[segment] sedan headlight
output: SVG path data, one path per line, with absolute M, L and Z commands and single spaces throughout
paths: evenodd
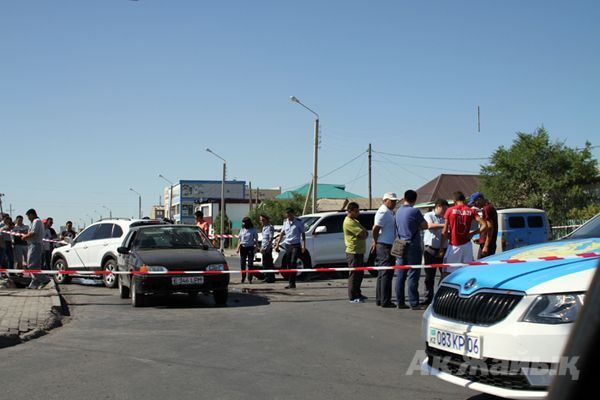
M 223 271 L 227 270 L 227 265 L 225 264 L 210 264 L 212 265 L 208 265 L 206 269 L 208 271 Z
M 162 266 L 154 266 L 142 265 L 139 270 L 139 271 L 143 273 L 150 272 L 168 272 L 168 270 L 166 267 Z
M 525 314 L 522 321 L 526 322 L 546 324 L 558 324 L 575 322 L 578 314 L 584 303 L 585 293 L 563 293 L 561 294 L 550 294 L 538 296 Z

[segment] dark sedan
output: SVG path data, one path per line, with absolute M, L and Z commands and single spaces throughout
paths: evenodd
M 134 274 L 120 274 L 118 281 L 119 292 L 122 299 L 131 297 L 132 306 L 137 307 L 144 305 L 148 295 L 157 294 L 185 293 L 195 298 L 199 292 L 207 293 L 212 292 L 216 306 L 226 306 L 228 295 L 229 274 L 217 274 L 228 269 L 225 258 L 218 250 L 214 248 L 204 233 L 197 226 L 181 225 L 156 225 L 132 228 L 119 249 L 118 271 L 128 271 Z M 213 271 L 213 274 L 202 274 L 172 273 L 176 271 Z M 135 274 L 136 272 L 148 272 L 151 274 Z

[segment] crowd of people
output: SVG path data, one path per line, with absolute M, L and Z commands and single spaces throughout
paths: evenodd
M 67 238 L 74 239 L 76 235 L 71 221 L 66 222 L 66 228 L 59 236 L 53 227 L 53 218 L 40 219 L 35 209 L 29 209 L 25 214 L 31 224 L 24 224 L 24 217 L 18 214 L 13 221 L 9 214 L 2 214 L 2 220 L 0 224 L 0 267 L 7 269 L 38 269 L 49 270 L 51 266 L 51 255 L 56 243 Z M 28 288 L 34 289 L 42 287 L 48 283 L 50 279 L 47 275 L 37 274 L 34 275 Z
M 463 192 L 454 192 L 452 207 L 445 199 L 437 199 L 431 211 L 424 214 L 414 207 L 418 194 L 413 190 L 407 190 L 402 198 L 391 192 L 383 194 L 383 203 L 376 213 L 372 233 L 371 247 L 367 250 L 366 243 L 369 233 L 359 222 L 360 209 L 357 203 L 351 202 L 347 205 L 343 228 L 347 264 L 349 268 L 366 266 L 366 260 L 374 257 L 376 266 L 383 266 L 458 263 L 473 261 L 472 238 L 478 234 L 478 256 L 482 257 L 494 254 L 496 250 L 496 239 L 498 227 L 497 211 L 481 192 L 472 193 L 468 203 Z M 240 254 L 241 270 L 253 269 L 254 253 L 260 250 L 264 269 L 273 269 L 272 250 L 279 251 L 280 246 L 286 246 L 281 268 L 295 269 L 306 246 L 305 228 L 301 219 L 297 218 L 293 209 L 288 208 L 281 233 L 274 242 L 274 230 L 268 215 L 261 215 L 262 241 L 258 241 L 258 232 L 249 217 L 243 218 L 236 253 Z M 420 310 L 431 303 L 434 297 L 436 275 L 441 280 L 456 268 L 447 268 L 413 268 L 380 270 L 377 275 L 375 302 L 379 307 Z M 359 270 L 351 270 L 348 279 L 348 295 L 350 303 L 361 303 L 368 299 L 360 290 L 364 272 Z M 425 274 L 425 300 L 420 302 L 419 283 L 422 269 Z M 289 273 L 287 289 L 296 288 L 296 274 Z M 252 282 L 254 275 L 241 272 L 241 282 Z M 270 273 L 265 275 L 265 282 L 275 282 L 274 274 Z M 206 228 L 203 219 L 197 214 L 198 227 Z M 393 285 L 395 289 L 395 303 L 392 296 Z M 475 224 L 478 229 L 470 229 Z
M 454 193 L 452 208 L 445 199 L 440 199 L 435 202 L 433 210 L 423 215 L 420 210 L 414 208 L 418 194 L 413 190 L 407 190 L 401 199 L 394 193 L 386 193 L 383 197 L 383 203 L 376 213 L 374 222 L 371 252 L 376 254 L 376 265 L 381 266 L 408 265 L 421 265 L 423 261 L 427 264 L 458 263 L 473 261 L 472 238 L 478 233 L 479 257 L 495 254 L 498 224 L 496 210 L 485 198 L 482 193 L 477 192 L 471 195 L 467 205 L 465 195 L 458 191 Z M 425 268 L 425 301 L 420 302 L 419 291 L 419 281 L 422 269 L 414 268 L 379 271 L 376 284 L 376 305 L 386 308 L 421 310 L 431 303 L 434 295 L 436 271 L 440 270 L 441 280 L 456 268 L 447 267 L 442 269 L 434 268 Z M 358 204 L 349 203 L 344 229 L 347 255 L 353 255 L 352 264 L 349 257 L 349 266 L 355 267 L 363 264 L 357 264 L 365 258 L 355 246 L 355 242 L 365 242 L 367 230 L 363 228 L 359 235 L 347 220 L 356 220 Z M 349 277 L 349 300 L 354 303 L 365 301 L 355 280 L 361 281 L 363 271 L 356 271 L 360 278 Z M 396 276 L 395 289 L 395 304 L 392 300 L 392 283 Z M 474 221 L 478 224 L 477 229 L 471 229 Z M 478 209 L 482 210 L 482 216 L 478 214 Z M 396 209 L 399 200 L 401 205 Z M 424 231 L 423 238 L 420 231 Z

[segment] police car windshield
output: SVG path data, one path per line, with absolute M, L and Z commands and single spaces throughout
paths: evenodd
M 578 229 L 573 232 L 569 235 L 564 238 L 566 239 L 573 239 L 596 238 L 600 238 L 600 214 L 595 216 L 595 217 L 588 221 Z

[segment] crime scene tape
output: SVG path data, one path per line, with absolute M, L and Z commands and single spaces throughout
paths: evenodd
M 65 244 L 63 245 L 69 244 L 68 242 L 60 240 L 43 239 L 44 242 L 47 242 L 61 244 Z M 12 236 L 21 237 L 25 236 L 24 234 L 8 231 L 2 231 L 1 233 L 10 235 Z
M 148 270 L 140 271 L 120 271 L 98 270 L 61 270 L 21 269 L 0 269 L 0 273 L 19 273 L 54 275 L 85 275 L 89 276 L 104 275 L 207 275 L 238 274 L 279 273 L 281 274 L 313 272 L 319 273 L 357 271 L 403 270 L 412 269 L 427 269 L 452 267 L 456 268 L 474 266 L 502 265 L 524 263 L 565 260 L 599 258 L 600 253 L 596 252 L 589 252 L 572 255 L 562 256 L 552 256 L 524 259 L 513 259 L 493 261 L 476 261 L 461 263 L 450 263 L 423 265 L 411 265 L 350 267 L 332 268 L 325 267 L 301 269 L 281 269 L 237 270 L 207 270 L 197 271 L 179 270 L 157 271 Z
M 229 234 L 225 234 L 223 235 L 211 235 L 210 234 L 209 239 L 213 239 L 230 238 L 235 238 L 236 236 Z

